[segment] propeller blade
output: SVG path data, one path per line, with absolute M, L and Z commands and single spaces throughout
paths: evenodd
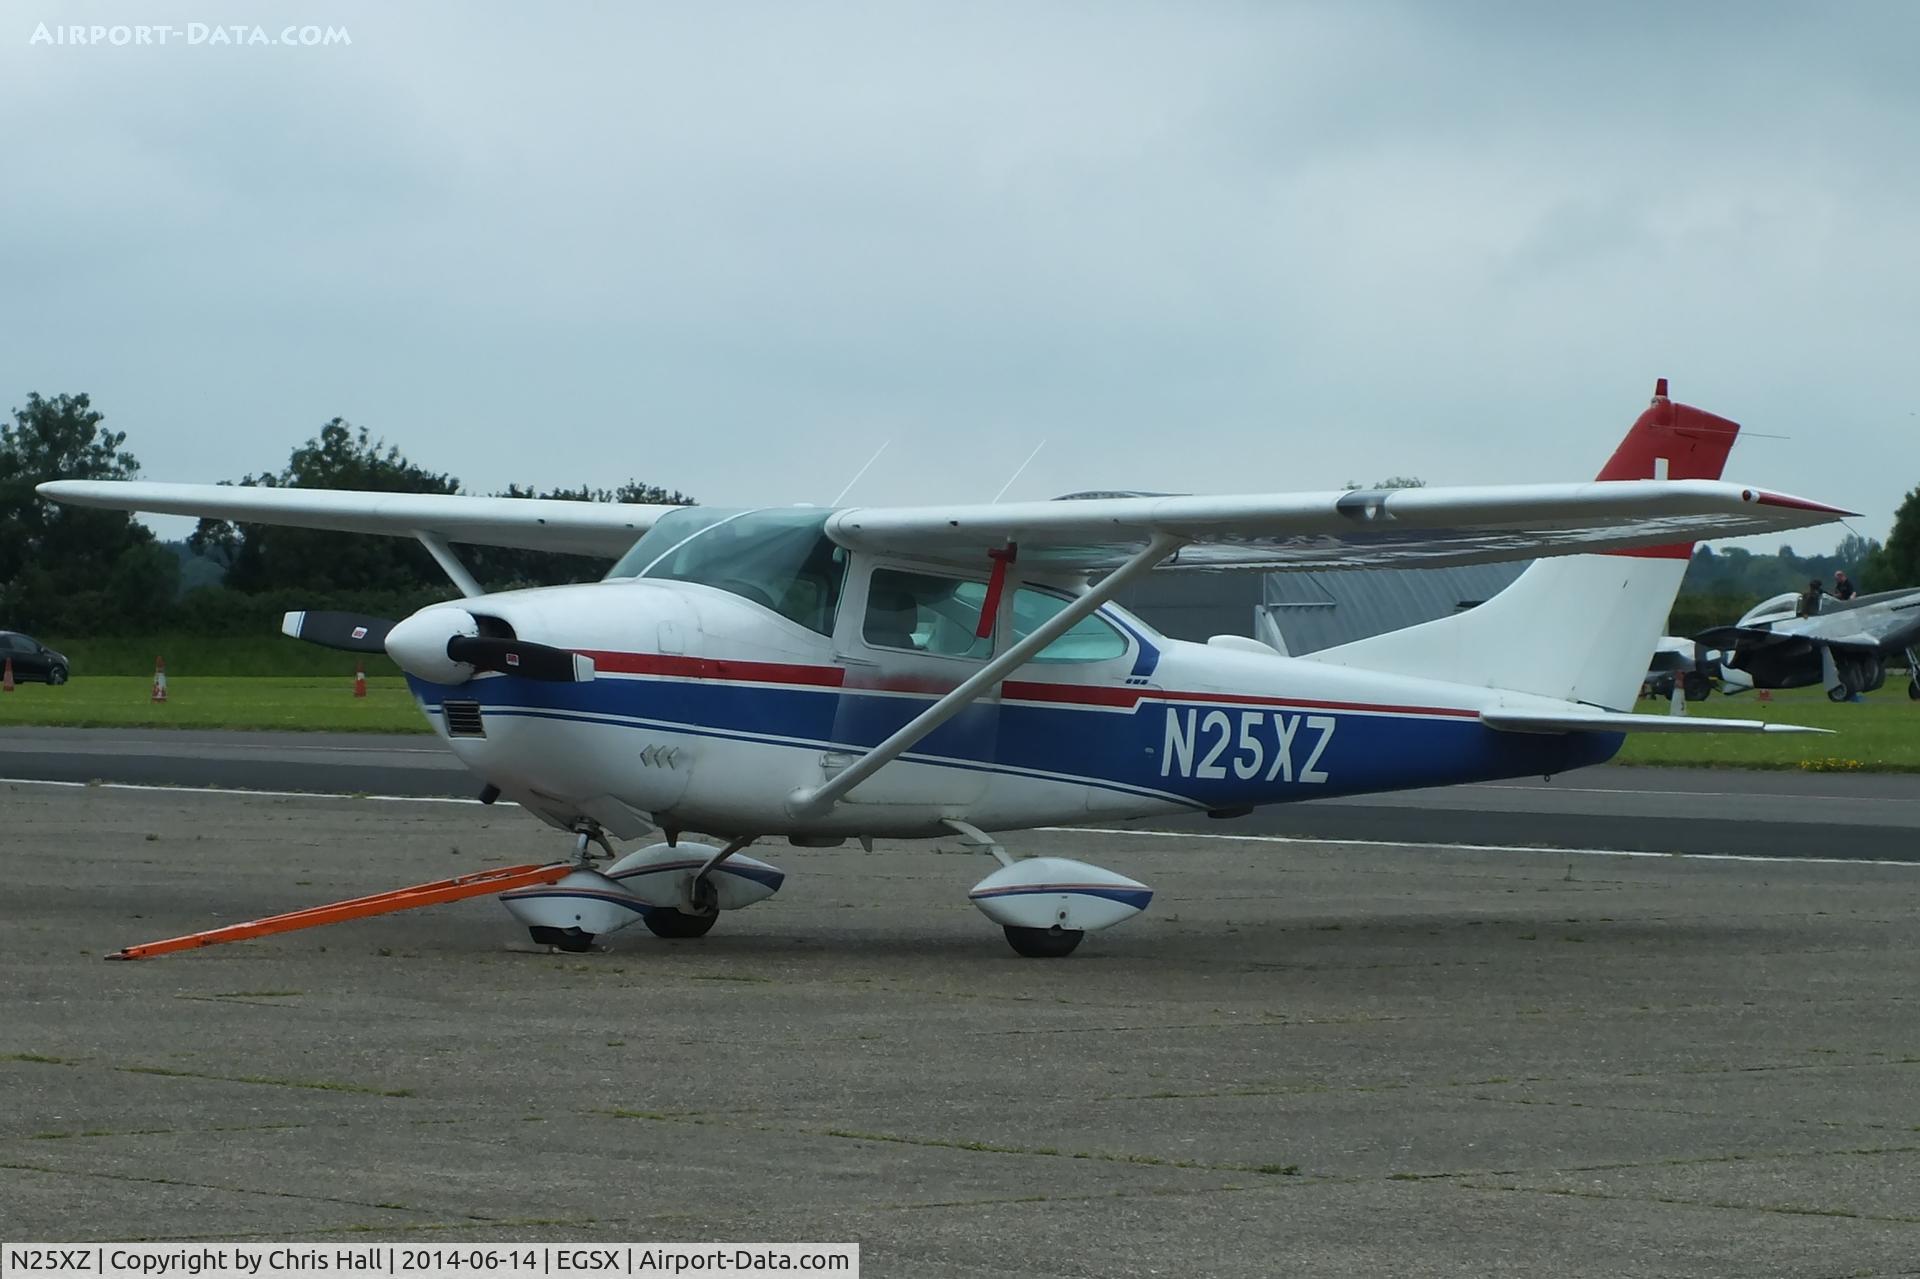
M 448 640 L 446 652 L 449 660 L 466 663 L 474 668 L 553 682 L 584 682 L 594 679 L 594 666 L 591 658 L 565 649 L 518 640 L 457 635 Z
M 389 631 L 396 625 L 394 621 L 355 613 L 322 611 L 291 611 L 283 616 L 282 630 L 285 635 L 330 648 L 361 653 L 385 653 L 384 644 Z

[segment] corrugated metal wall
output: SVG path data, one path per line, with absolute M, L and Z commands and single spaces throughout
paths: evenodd
M 1166 635 L 1199 642 L 1219 633 L 1255 637 L 1296 656 L 1452 614 L 1462 606 L 1487 600 L 1510 584 L 1527 566 L 1522 562 L 1424 569 L 1273 573 L 1179 571 L 1156 573 L 1120 597 L 1120 602 Z
M 1523 562 L 1460 566 L 1447 568 L 1268 574 L 1263 577 L 1264 595 L 1256 636 L 1273 643 L 1268 627 L 1278 631 L 1287 652 L 1296 656 L 1443 617 L 1491 598 L 1511 583 L 1527 565 Z

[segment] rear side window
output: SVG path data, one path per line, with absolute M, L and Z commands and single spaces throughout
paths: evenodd
M 1124 655 L 1128 650 L 1127 640 L 1121 632 L 1096 614 L 1083 619 L 1032 659 L 1036 662 L 1087 662 L 1113 659 Z M 1055 616 L 1069 604 L 1069 599 L 1022 587 L 1014 595 L 1012 623 L 1015 643 Z

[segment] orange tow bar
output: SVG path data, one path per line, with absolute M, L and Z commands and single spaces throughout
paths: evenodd
M 105 956 L 109 960 L 131 960 L 158 956 L 179 951 L 239 941 L 522 888 L 561 880 L 575 868 L 567 862 L 500 868 L 371 895 L 129 947 Z

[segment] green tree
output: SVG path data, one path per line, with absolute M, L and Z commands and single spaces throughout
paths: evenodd
M 194 551 L 215 557 L 227 566 L 226 586 L 249 593 L 279 590 L 302 590 L 317 593 L 360 592 L 406 593 L 443 588 L 447 582 L 427 552 L 414 540 L 202 519 L 188 542 Z M 291 455 L 288 466 L 277 474 L 248 475 L 239 481 L 240 486 L 351 489 L 400 493 L 454 494 L 460 487 L 453 476 L 430 472 L 407 459 L 397 448 L 336 417 Z
M 1897 511 L 1892 529 L 1885 544 L 1872 553 L 1862 576 L 1864 590 L 1881 591 L 1920 586 L 1920 486 L 1908 493 Z
M 607 562 L 596 558 L 515 548 L 462 546 L 459 553 L 479 581 L 493 589 L 560 584 L 596 580 L 606 573 Z M 695 500 L 679 492 L 631 479 L 617 489 L 596 489 L 583 485 L 576 488 L 539 491 L 513 483 L 495 497 L 611 503 L 693 505 Z
M 154 544 L 152 532 L 127 513 L 63 505 L 40 498 L 35 486 L 56 479 L 124 480 L 136 477 L 140 464 L 124 447 L 125 433 L 108 430 L 86 394 L 44 397 L 33 392 L 24 408 L 15 408 L 12 423 L 0 423 L 0 624 L 31 630 L 106 634 L 160 622 L 173 599 L 179 575 L 175 558 Z
M 1841 540 L 1834 554 L 1842 567 L 1853 573 L 1863 570 L 1871 557 L 1879 548 L 1878 542 L 1849 531 Z

